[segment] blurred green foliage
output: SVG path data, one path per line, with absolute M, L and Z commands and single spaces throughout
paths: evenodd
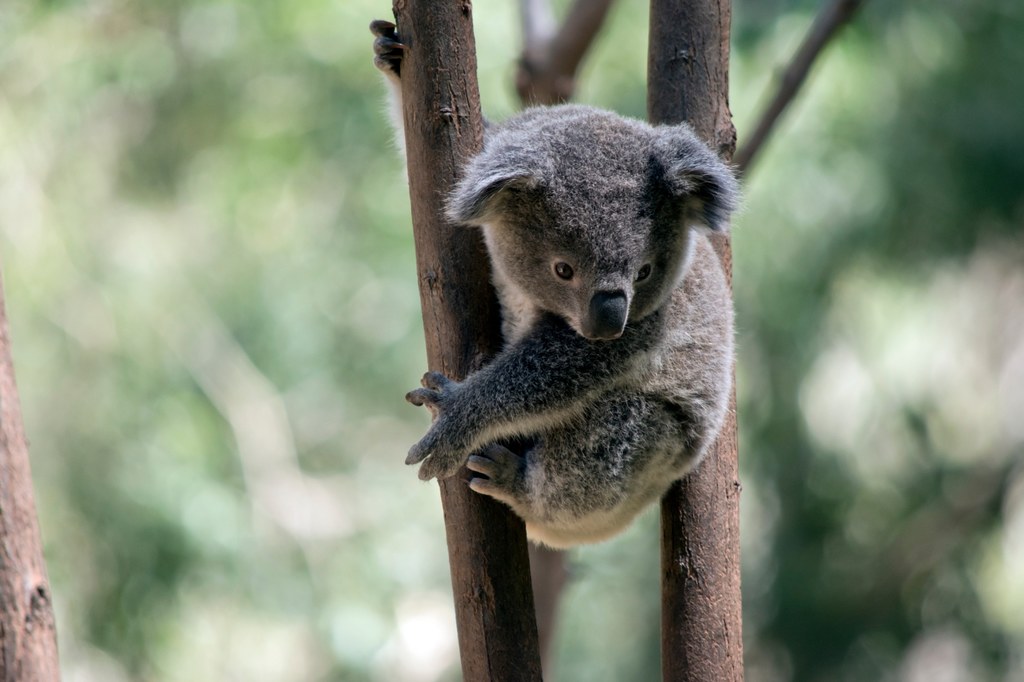
M 400 399 L 424 368 L 406 186 L 382 111 L 383 90 L 370 63 L 369 19 L 388 15 L 389 5 L 361 0 L 253 1 L 7 0 L 0 7 L 0 245 L 19 382 L 31 445 L 41 522 L 58 612 L 62 664 L 67 680 L 427 680 L 459 678 L 443 530 L 436 486 L 420 484 L 400 462 L 428 420 Z M 745 633 L 749 680 L 1024 680 L 1024 39 L 1024 6 L 1017 0 L 938 0 L 928 4 L 875 2 L 832 44 L 746 181 L 746 208 L 734 225 L 743 501 Z M 621 539 L 575 552 L 558 642 L 559 680 L 657 679 L 658 615 L 657 518 L 649 513 Z M 779 66 L 797 45 L 818 3 L 741 1 L 735 6 L 732 104 L 742 142 Z M 579 99 L 643 116 L 646 21 L 643 3 L 621 0 L 585 65 Z M 476 7 L 482 98 L 492 118 L 514 111 L 515 6 L 505 1 Z

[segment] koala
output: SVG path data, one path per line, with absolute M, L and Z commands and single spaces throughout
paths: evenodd
M 506 503 L 524 520 L 529 539 L 558 549 L 613 537 L 698 463 L 722 427 L 730 394 L 733 362 L 733 310 L 728 282 L 706 234 L 724 231 L 739 199 L 733 172 L 684 125 L 656 127 L 585 105 L 531 108 L 498 124 L 487 124 L 483 150 L 469 161 L 447 203 L 450 220 L 482 229 L 502 310 L 504 347 L 491 362 L 460 382 L 430 371 L 406 400 L 431 411 L 434 421 L 425 436 L 410 449 L 406 464 L 419 464 L 420 479 L 451 477 L 466 466 L 470 489 Z M 404 47 L 393 23 L 375 21 L 375 63 L 393 86 L 395 111 L 401 112 L 399 84 Z

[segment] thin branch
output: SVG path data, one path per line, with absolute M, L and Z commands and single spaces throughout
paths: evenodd
M 778 119 L 801 88 L 812 66 L 824 48 L 845 24 L 849 22 L 862 4 L 864 0 L 831 0 L 819 13 L 800 47 L 780 79 L 777 92 L 761 116 L 756 128 L 735 156 L 734 163 L 741 172 L 747 171 L 772 131 Z
M 295 440 L 283 397 L 256 365 L 219 318 L 196 292 L 183 289 L 188 314 L 158 315 L 158 328 L 170 349 L 177 356 L 213 406 L 221 414 L 234 436 L 242 474 L 254 514 L 267 518 L 287 534 L 308 557 L 308 541 L 322 537 L 340 537 L 352 532 L 352 511 L 335 479 L 307 475 L 300 465 Z
M 614 0 L 576 0 L 556 33 L 552 29 L 553 20 L 549 0 L 520 0 L 524 47 L 516 78 L 516 87 L 522 101 L 527 104 L 554 104 L 567 101 L 571 98 L 575 89 L 576 74 L 582 60 L 600 29 Z
M 550 42 L 556 32 L 557 26 L 550 0 L 520 0 L 520 14 L 524 47 L 523 51 L 524 55 L 532 55 L 541 50 L 543 46 Z
M 901 585 L 911 578 L 932 572 L 949 560 L 950 554 L 963 549 L 970 538 L 977 537 L 981 527 L 1000 517 L 1008 497 L 1024 477 L 1024 464 L 1012 458 L 1009 462 L 997 466 L 977 467 L 967 471 L 944 485 L 946 493 L 932 503 L 924 506 L 909 516 L 880 552 L 880 566 L 890 573 L 891 579 L 877 581 L 879 585 Z

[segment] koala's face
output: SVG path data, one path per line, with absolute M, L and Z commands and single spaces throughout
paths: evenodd
M 581 335 L 592 340 L 614 339 L 621 335 L 627 322 L 641 319 L 661 306 L 684 272 L 689 249 L 689 230 L 676 221 L 660 225 L 652 217 L 643 215 L 619 216 L 581 210 L 567 214 L 528 194 L 520 197 L 507 197 L 505 216 L 486 224 L 485 233 L 494 268 L 499 269 L 503 280 L 509 282 L 538 307 L 561 316 Z M 587 230 L 571 229 L 576 222 L 589 226 Z
M 662 306 L 685 273 L 693 225 L 721 230 L 735 200 L 735 183 L 729 170 L 684 127 L 657 128 L 585 107 L 567 106 L 532 110 L 510 120 L 470 164 L 450 203 L 451 216 L 461 222 L 484 225 L 489 252 L 502 279 L 515 287 L 536 306 L 561 316 L 581 335 L 594 341 L 619 338 L 628 322 L 640 320 Z

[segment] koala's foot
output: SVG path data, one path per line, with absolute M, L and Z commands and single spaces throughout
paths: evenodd
M 394 23 L 384 20 L 374 20 L 370 25 L 370 30 L 376 37 L 373 44 L 374 54 L 374 63 L 376 67 L 390 77 L 396 79 L 400 78 L 400 68 L 406 46 L 402 43 Z
M 475 476 L 470 479 L 469 486 L 473 491 L 490 496 L 516 508 L 521 501 L 524 490 L 525 464 L 526 460 L 502 445 L 492 444 L 479 453 L 470 456 L 466 467 L 471 471 L 484 476 Z

